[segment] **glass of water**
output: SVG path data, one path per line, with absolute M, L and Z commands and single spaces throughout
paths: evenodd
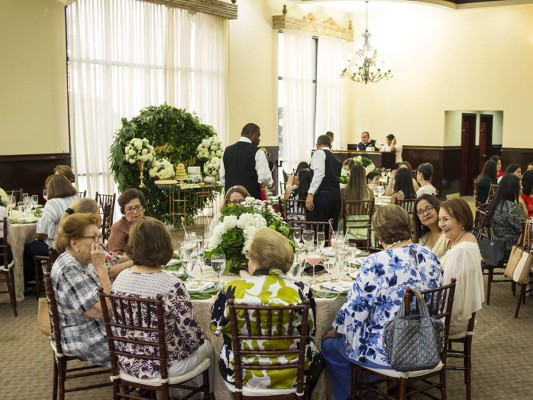
M 219 285 L 221 284 L 220 279 L 220 277 L 222 273 L 225 269 L 226 263 L 226 259 L 225 254 L 221 253 L 216 253 L 211 256 L 211 265 L 215 273 L 216 273 Z

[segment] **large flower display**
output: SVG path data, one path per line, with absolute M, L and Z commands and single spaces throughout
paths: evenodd
M 351 159 L 353 160 L 355 164 L 363 166 L 365 169 L 365 173 L 367 174 L 370 172 L 375 170 L 376 168 L 374 164 L 369 158 L 362 156 L 358 156 Z M 340 183 L 346 185 L 348 182 L 350 177 L 350 173 L 349 171 L 345 171 L 344 168 L 341 170 Z
M 239 205 L 229 205 L 225 211 L 220 215 L 220 223 L 214 228 L 212 237 L 207 246 L 206 257 L 209 259 L 213 254 L 220 253 L 224 253 L 227 261 L 225 271 L 233 273 L 237 272 L 240 266 L 247 264 L 246 254 L 255 233 L 258 229 L 266 226 L 277 231 L 289 239 L 294 248 L 294 242 L 292 239 L 292 229 L 268 203 L 251 197 L 247 197 L 244 202 Z
M 202 141 L 198 147 L 197 152 L 197 158 L 204 161 L 203 171 L 204 175 L 211 178 L 215 180 L 219 179 L 219 172 L 220 166 L 222 159 L 223 151 L 221 143 L 216 137 L 210 137 Z

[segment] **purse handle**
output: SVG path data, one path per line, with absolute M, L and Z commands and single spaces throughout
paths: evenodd
M 523 230 L 519 237 L 517 242 L 517 246 L 523 249 L 529 248 L 531 247 L 530 232 L 530 221 L 531 220 L 527 219 Z M 526 244 L 527 241 L 527 246 Z
M 429 310 L 427 305 L 420 291 L 408 287 L 405 291 L 409 290 L 413 293 L 415 297 L 418 310 L 420 316 L 425 318 L 430 317 Z M 405 295 L 404 296 L 400 309 L 396 318 L 405 318 L 405 314 L 406 304 L 404 303 Z M 410 307 L 410 303 L 408 306 Z

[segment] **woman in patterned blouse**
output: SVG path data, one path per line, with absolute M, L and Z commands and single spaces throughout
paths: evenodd
M 372 227 L 384 250 L 369 256 L 364 261 L 345 302 L 328 332 L 324 337 L 322 343 L 322 351 L 333 387 L 336 399 L 348 399 L 350 395 L 351 375 L 350 363 L 372 368 L 391 369 L 390 362 L 382 341 L 384 328 L 389 321 L 395 318 L 401 305 L 405 290 L 408 286 L 420 290 L 436 288 L 443 284 L 443 272 L 437 256 L 427 248 L 411 242 L 411 225 L 408 213 L 402 208 L 396 205 L 388 205 L 377 209 L 372 219 Z
M 110 293 L 111 285 L 108 274 L 104 251 L 100 249 L 100 232 L 97 225 L 97 219 L 93 214 L 85 213 L 69 215 L 61 221 L 55 247 L 58 252 L 63 252 L 52 266 L 51 277 L 57 303 L 62 345 L 65 354 L 79 357 L 85 360 L 98 365 L 109 365 L 109 354 L 99 299 L 98 291 L 99 287 L 103 288 L 105 293 Z
M 170 236 L 164 225 L 159 221 L 150 217 L 146 217 L 137 223 L 132 225 L 126 249 L 126 253 L 133 262 L 134 266 L 121 272 L 113 283 L 112 293 L 120 296 L 154 298 L 159 294 L 163 295 L 166 330 L 166 341 L 168 356 L 168 376 L 176 376 L 181 375 L 193 369 L 202 361 L 211 355 L 213 349 L 211 343 L 205 339 L 199 323 L 195 315 L 187 290 L 181 281 L 175 276 L 162 271 L 161 266 L 165 264 L 172 258 L 173 248 Z M 132 360 L 128 358 L 118 356 L 119 368 L 128 374 L 144 379 L 154 378 L 159 372 L 158 363 L 150 360 Z M 149 318 L 144 309 L 141 314 L 145 320 L 150 320 L 155 328 L 158 320 L 153 315 Z M 145 354 L 149 351 L 154 351 L 153 347 L 147 348 L 136 346 L 135 354 Z M 134 338 L 152 342 L 153 333 L 144 333 L 142 338 Z M 120 315 L 115 315 L 116 322 L 120 323 Z M 129 331 L 124 334 L 131 335 L 135 333 Z M 199 379 L 201 384 L 201 376 L 194 379 Z M 121 344 L 126 347 L 131 344 Z M 171 396 L 175 389 L 171 389 Z
M 301 304 L 306 299 L 310 299 L 309 328 L 309 336 L 315 336 L 316 305 L 310 288 L 301 282 L 286 278 L 284 274 L 290 269 L 294 257 L 292 248 L 288 240 L 279 233 L 269 228 L 264 227 L 257 231 L 251 244 L 248 255 L 249 262 L 248 267 L 249 276 L 234 280 L 226 284 L 214 305 L 211 321 L 211 329 L 217 334 L 222 333 L 224 341 L 220 354 L 219 366 L 221 375 L 228 382 L 234 385 L 234 371 L 233 352 L 231 347 L 228 299 L 233 299 L 236 303 L 269 305 L 290 305 Z M 292 368 L 283 370 L 265 370 L 260 377 L 255 370 L 252 379 L 247 373 L 243 378 L 243 386 L 257 388 L 292 388 L 296 383 L 296 372 Z M 306 350 L 306 380 L 311 393 L 323 368 L 323 361 L 317 348 L 310 338 Z M 255 362 L 267 365 L 272 364 L 271 360 L 260 357 Z M 261 341 L 250 343 L 253 348 L 258 349 L 262 345 Z M 287 362 L 285 357 L 280 357 L 274 362 L 279 363 Z M 298 345 L 292 340 L 288 345 L 292 350 Z

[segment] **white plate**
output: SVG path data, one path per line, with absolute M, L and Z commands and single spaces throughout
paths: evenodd
M 198 293 L 212 288 L 216 283 L 217 282 L 208 281 L 204 282 L 200 281 L 193 281 L 185 283 L 185 285 L 189 293 Z
M 352 271 L 349 273 L 349 277 L 350 276 L 355 279 L 359 273 L 359 269 Z
M 362 256 L 364 257 L 356 257 L 353 261 L 354 264 L 361 265 L 363 261 L 368 257 L 366 256 Z
M 353 285 L 353 281 L 332 281 L 328 282 L 323 282 L 319 284 L 319 288 L 322 290 L 339 293 L 346 293 L 350 290 Z

